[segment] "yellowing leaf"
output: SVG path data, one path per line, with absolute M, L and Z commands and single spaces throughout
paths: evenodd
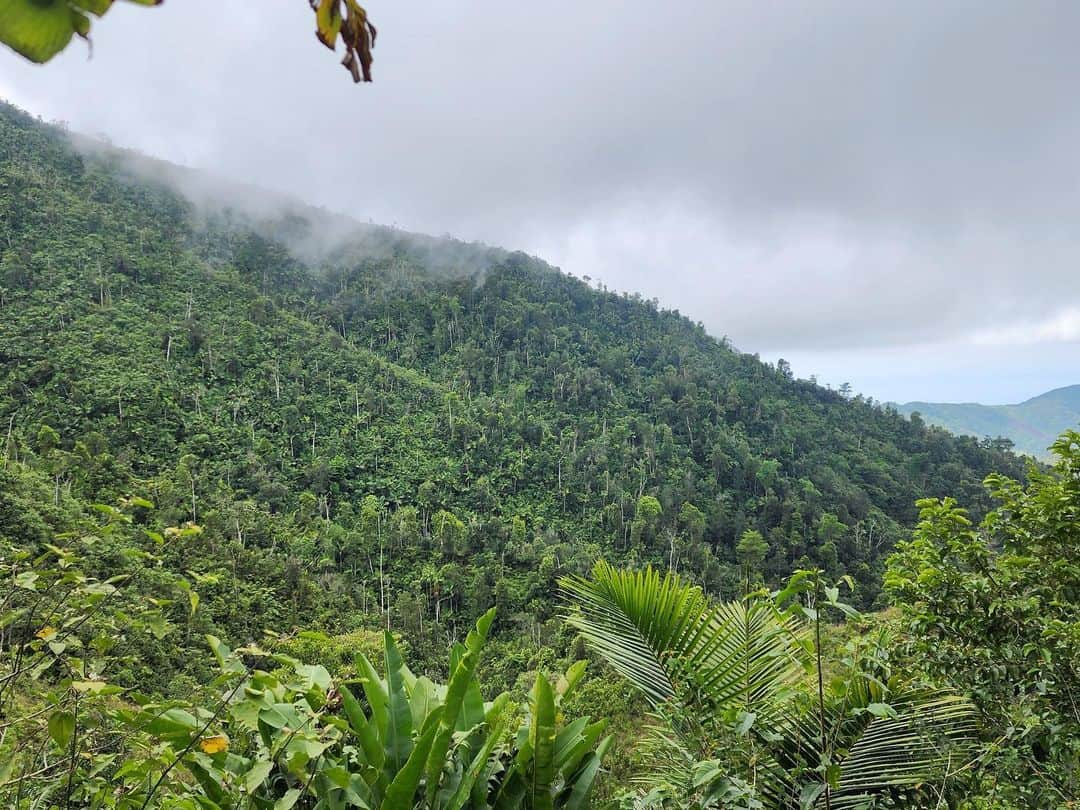
M 336 42 L 342 23 L 342 18 L 339 0 L 314 0 L 316 15 L 316 34 L 319 40 L 330 49 L 334 51 Z
M 36 638 L 47 641 L 52 640 L 57 634 L 56 628 L 49 626 L 45 626 L 35 634 Z
M 200 748 L 204 753 L 211 754 L 215 754 L 223 752 L 227 750 L 229 746 L 228 738 L 224 735 L 215 735 L 201 740 L 199 744 Z

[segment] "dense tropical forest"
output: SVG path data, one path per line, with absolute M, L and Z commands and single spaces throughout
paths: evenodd
M 599 803 L 703 807 L 1071 807 L 1080 790 L 1080 560 L 1080 435 L 1058 442 L 1056 467 L 1025 466 L 1006 441 L 958 437 L 859 396 L 795 379 L 786 364 L 767 365 L 657 302 L 600 288 L 519 253 L 356 223 L 294 203 L 249 205 L 196 175 L 70 135 L 6 105 L 0 108 L 0 574 L 0 795 L 9 807 L 579 807 Z

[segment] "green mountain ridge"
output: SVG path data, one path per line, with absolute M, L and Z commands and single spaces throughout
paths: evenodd
M 944 403 L 910 402 L 895 406 L 898 411 L 907 415 L 917 413 L 929 423 L 945 428 L 954 434 L 996 438 L 1001 437 L 1011 440 L 1018 451 L 1046 460 L 1049 456 L 1048 448 L 1063 431 L 1080 425 L 1080 384 L 1055 389 L 1016 404 L 1006 405 L 985 405 L 977 403 Z
M 25 487 L 75 511 L 136 493 L 155 503 L 139 520 L 152 532 L 191 521 L 203 529 L 168 554 L 174 568 L 208 580 L 189 645 L 208 632 L 238 644 L 271 627 L 343 632 L 390 627 L 408 638 L 419 661 L 440 667 L 446 638 L 457 638 L 493 603 L 500 609 L 494 635 L 513 648 L 497 664 L 511 680 L 540 650 L 565 649 L 566 633 L 558 619 L 558 577 L 587 571 L 596 558 L 676 568 L 721 597 L 742 587 L 734 548 L 745 531 L 759 531 L 768 548 L 763 573 L 769 582 L 808 564 L 855 577 L 861 605 L 875 600 L 885 557 L 916 519 L 916 497 L 953 495 L 983 511 L 989 503 L 980 481 L 994 469 L 1021 476 L 1019 459 L 985 441 L 950 436 L 861 397 L 846 398 L 736 350 L 683 316 L 636 296 L 600 290 L 521 253 L 359 224 L 321 242 L 322 211 L 303 208 L 253 217 L 226 206 L 195 204 L 166 182 L 130 169 L 118 151 L 79 152 L 65 133 L 4 105 L 0 119 L 0 420 L 7 456 L 35 478 Z M 190 665 L 181 645 L 166 668 L 147 663 L 147 679 Z M 45 510 L 39 519 L 65 532 L 71 526 Z

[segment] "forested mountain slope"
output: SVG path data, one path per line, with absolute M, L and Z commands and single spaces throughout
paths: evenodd
M 337 631 L 388 624 L 415 640 L 434 639 L 438 650 L 490 604 L 499 604 L 499 633 L 517 627 L 542 645 L 555 633 L 553 593 L 559 575 L 583 571 L 597 556 L 669 564 L 728 597 L 739 587 L 733 548 L 745 530 L 759 530 L 768 544 L 767 578 L 810 563 L 855 576 L 863 603 L 874 598 L 884 555 L 915 517 L 915 498 L 949 494 L 975 505 L 986 503 L 980 481 L 991 469 L 1019 475 L 1019 460 L 989 444 L 919 424 L 861 398 L 848 399 L 742 354 L 683 317 L 640 298 L 599 290 L 527 256 L 363 225 L 323 240 L 319 212 L 299 207 L 281 216 L 197 207 L 163 183 L 132 175 L 116 155 L 82 155 L 63 133 L 7 106 L 0 108 L 0 422 L 7 435 L 6 453 L 51 480 L 55 502 L 108 502 L 135 492 L 156 504 L 140 518 L 150 527 L 194 521 L 203 533 L 186 540 L 180 564 L 211 581 L 204 589 L 206 628 L 226 637 L 257 633 L 260 626 L 318 626 Z
M 929 423 L 943 427 L 956 434 L 984 437 L 1003 437 L 1012 441 L 1018 450 L 1044 460 L 1050 457 L 1048 448 L 1064 430 L 1080 427 L 1080 384 L 1055 389 L 1017 404 L 1009 405 L 984 405 L 976 403 L 944 403 L 910 402 L 896 407 L 901 413 L 910 414 L 917 412 Z

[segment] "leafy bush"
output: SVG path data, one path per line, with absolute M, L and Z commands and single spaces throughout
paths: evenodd
M 911 541 L 900 544 L 888 564 L 884 587 L 899 612 L 898 664 L 970 694 L 983 717 L 984 746 L 964 790 L 968 808 L 1068 807 L 1080 793 L 1080 462 L 1080 433 L 1069 431 L 1052 446 L 1058 461 L 1050 471 L 1031 468 L 1028 487 L 998 474 L 987 478 L 987 487 L 1000 504 L 976 529 L 954 499 L 920 501 L 921 519 Z
M 421 808 L 440 810 L 492 807 L 580 810 L 585 805 L 610 740 L 601 738 L 606 722 L 563 718 L 562 705 L 585 673 L 582 661 L 554 683 L 539 674 L 525 704 L 515 705 L 507 692 L 486 703 L 474 673 L 495 614 L 491 609 L 450 653 L 450 681 L 444 685 L 414 675 L 405 665 L 391 633 L 384 634 L 384 678 L 364 653 L 356 655 L 357 677 L 352 685 L 336 681 L 325 667 L 252 647 L 234 651 L 214 637 L 208 638 L 221 670 L 212 687 L 220 697 L 207 707 L 180 701 L 153 701 L 100 680 L 78 680 L 69 672 L 39 704 L 24 703 L 29 728 L 16 735 L 0 777 L 0 800 L 19 808 L 24 800 L 123 810 L 152 807 L 185 808 Z M 61 634 L 50 626 L 24 652 L 44 656 L 38 647 L 63 644 Z M 88 599 L 67 618 L 66 625 L 83 622 L 102 600 Z M 5 682 L 37 659 L 19 657 Z M 114 591 L 94 585 L 88 593 L 108 595 Z M 34 577 L 28 574 L 16 586 L 25 589 Z

